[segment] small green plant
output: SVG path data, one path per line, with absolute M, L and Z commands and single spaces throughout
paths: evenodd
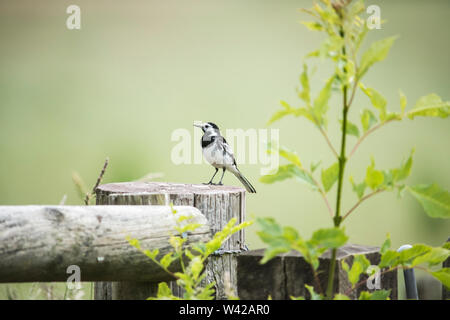
M 185 246 L 187 239 L 185 236 L 188 232 L 191 232 L 201 226 L 198 224 L 186 223 L 192 217 L 179 215 L 177 218 L 176 234 L 170 235 L 169 242 L 173 250 L 161 257 L 158 249 L 151 250 L 142 248 L 137 239 L 127 238 L 130 244 L 148 257 L 174 278 L 176 282 L 184 291 L 184 295 L 182 298 L 173 295 L 172 291 L 166 282 L 159 282 L 157 296 L 148 298 L 151 300 L 177 300 L 181 299 L 190 300 L 210 300 L 214 299 L 215 290 L 214 289 L 215 282 L 206 283 L 204 280 L 206 276 L 204 270 L 208 257 L 221 248 L 222 244 L 233 234 L 246 227 L 251 225 L 253 221 L 247 221 L 236 225 L 237 219 L 232 218 L 223 229 L 215 234 L 211 240 L 206 243 L 200 243 L 190 246 Z M 178 261 L 181 267 L 182 272 L 172 272 L 169 268 L 174 261 Z M 172 212 L 175 216 L 178 212 L 172 207 Z M 235 298 L 233 297 L 230 292 L 230 298 Z
M 410 175 L 413 159 L 414 149 L 398 168 L 383 170 L 377 168 L 373 156 L 364 176 L 360 179 L 348 178 L 354 192 L 358 199 L 354 205 L 346 211 L 342 211 L 343 185 L 346 166 L 366 138 L 380 128 L 390 123 L 418 117 L 435 117 L 446 118 L 450 113 L 450 102 L 443 101 L 437 94 L 424 95 L 416 102 L 413 108 L 407 110 L 407 97 L 399 90 L 399 111 L 388 111 L 387 102 L 380 92 L 362 83 L 364 77 L 372 66 L 385 59 L 396 38 L 392 37 L 372 43 L 364 53 L 360 54 L 361 45 L 369 30 L 365 22 L 360 16 L 365 10 L 364 1 L 339 0 L 341 1 L 322 0 L 309 9 L 301 10 L 313 17 L 315 21 L 302 23 L 312 31 L 324 33 L 326 37 L 320 48 L 307 55 L 300 78 L 300 87 L 297 92 L 302 104 L 295 108 L 285 101 L 281 101 L 282 108 L 271 117 L 269 124 L 288 116 L 303 117 L 310 121 L 319 130 L 335 159 L 331 165 L 321 170 L 320 181 L 315 176 L 322 161 L 313 163 L 309 168 L 304 166 L 296 153 L 286 148 L 270 144 L 268 152 L 275 152 L 290 163 L 280 166 L 277 172 L 260 178 L 263 183 L 271 183 L 291 178 L 295 178 L 320 194 L 335 227 L 316 231 L 310 240 L 303 240 L 293 228 L 280 226 L 271 218 L 257 220 L 262 228 L 258 235 L 269 246 L 262 261 L 266 262 L 279 253 L 293 249 L 302 253 L 311 266 L 317 280 L 318 257 L 327 250 L 331 250 L 331 259 L 326 290 L 317 295 L 312 287 L 308 287 L 311 297 L 333 299 L 336 258 L 337 249 L 345 244 L 348 238 L 341 224 L 358 208 L 361 203 L 377 194 L 387 191 L 397 191 L 400 197 L 406 189 L 423 206 L 424 210 L 430 217 L 450 218 L 450 194 L 436 184 L 408 186 L 404 181 Z M 434 248 L 421 244 L 414 245 L 413 248 L 399 253 L 388 249 L 389 239 L 381 248 L 382 258 L 380 266 L 389 271 L 399 268 L 411 268 L 423 264 L 428 264 L 423 269 L 429 272 L 446 286 L 450 287 L 450 270 L 446 268 L 434 271 L 430 269 L 445 260 L 450 254 L 448 246 Z M 315 58 L 331 62 L 334 72 L 313 100 L 310 84 L 310 74 L 307 62 Z M 341 104 L 340 109 L 342 116 L 340 123 L 341 142 L 339 150 L 334 147 L 327 132 L 329 102 L 334 91 L 340 95 Z M 357 256 L 352 266 L 343 266 L 348 272 L 352 285 L 356 287 L 361 274 L 367 270 L 368 262 L 363 256 Z M 350 122 L 348 117 L 351 110 L 356 111 L 353 102 L 358 91 L 366 95 L 372 107 L 358 110 L 360 114 L 360 125 Z M 365 291 L 359 298 L 364 299 L 388 298 L 389 293 L 385 292 L 370 293 Z M 333 207 L 328 199 L 327 194 L 337 184 L 336 200 Z M 357 140 L 347 154 L 347 139 L 350 135 Z M 334 298 L 345 299 L 347 295 L 339 295 Z M 321 290 L 320 283 L 316 282 L 316 289 Z

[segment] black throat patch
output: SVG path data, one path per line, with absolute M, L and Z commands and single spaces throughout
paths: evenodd
M 213 143 L 216 137 L 217 136 L 210 136 L 206 138 L 202 138 L 201 142 L 202 148 L 204 148 L 208 146 L 212 143 Z

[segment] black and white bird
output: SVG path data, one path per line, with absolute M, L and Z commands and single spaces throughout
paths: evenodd
M 222 180 L 226 170 L 227 170 L 234 174 L 241 182 L 249 193 L 256 193 L 255 189 L 247 179 L 242 174 L 237 167 L 233 152 L 231 148 L 223 136 L 221 136 L 220 131 L 217 125 L 211 122 L 207 122 L 205 123 L 194 123 L 194 126 L 201 128 L 204 133 L 201 140 L 201 144 L 203 152 L 203 156 L 207 162 L 211 164 L 215 168 L 215 172 L 211 179 L 207 184 L 214 184 L 213 180 L 219 169 L 223 170 L 221 179 L 217 185 L 222 185 Z

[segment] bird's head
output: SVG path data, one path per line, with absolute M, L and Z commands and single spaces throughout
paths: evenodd
M 204 122 L 200 122 L 198 123 L 194 123 L 194 126 L 201 128 L 205 133 L 209 131 L 219 131 L 219 129 L 217 125 L 211 122 L 207 122 L 203 123 Z

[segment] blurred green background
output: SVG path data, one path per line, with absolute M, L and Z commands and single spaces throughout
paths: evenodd
M 216 122 L 221 128 L 263 128 L 282 98 L 295 106 L 300 106 L 295 90 L 302 65 L 302 57 L 320 45 L 322 35 L 308 31 L 299 21 L 310 19 L 296 9 L 311 6 L 311 1 L 272 0 L 220 1 L 203 0 L 129 1 L 47 1 L 1 0 L 0 8 L 0 205 L 33 204 L 58 204 L 67 193 L 67 204 L 81 204 L 71 179 L 72 171 L 78 171 L 90 187 L 94 184 L 105 158 L 109 155 L 110 163 L 103 182 L 117 182 L 137 179 L 151 172 L 164 172 L 164 181 L 195 183 L 206 182 L 214 171 L 207 165 L 174 165 L 170 159 L 171 150 L 176 143 L 170 140 L 174 129 L 185 128 L 193 132 L 192 121 L 199 120 Z M 398 88 L 407 95 L 410 108 L 420 95 L 436 92 L 445 100 L 450 100 L 449 19 L 450 1 L 366 1 L 380 6 L 382 19 L 388 22 L 368 35 L 370 41 L 396 34 L 400 35 L 386 61 L 375 66 L 366 77 L 364 83 L 386 95 L 391 110 L 399 110 Z M 366 140 L 349 164 L 346 172 L 361 181 L 372 154 L 380 168 L 396 167 L 416 146 L 411 184 L 435 182 L 450 190 L 449 144 L 450 128 L 448 120 L 419 118 L 389 125 Z M 345 224 L 352 243 L 380 245 L 387 232 L 391 233 L 393 247 L 418 242 L 439 246 L 450 234 L 450 222 L 428 218 L 418 203 L 409 194 L 399 201 L 395 193 L 385 193 L 368 200 Z M 306 238 L 317 228 L 330 226 L 331 222 L 320 196 L 294 180 L 270 185 L 259 184 L 260 165 L 240 164 L 241 170 L 255 186 L 258 192 L 247 196 L 247 217 L 274 216 L 281 224 L 297 227 Z M 283 119 L 272 127 L 280 129 L 280 143 L 298 152 L 304 164 L 319 160 L 327 167 L 332 164 L 333 158 L 320 134 L 306 119 Z M 339 145 L 340 134 L 337 124 L 339 99 L 332 99 L 329 115 L 329 134 L 335 146 Z M 72 3 L 81 7 L 81 30 L 68 30 L 66 9 Z M 330 69 L 319 65 L 311 84 L 316 93 L 330 73 Z M 358 94 L 349 119 L 358 122 L 359 108 L 369 106 L 367 98 Z M 247 233 L 247 241 L 251 250 L 263 246 L 252 226 Z M 357 200 L 346 179 L 343 208 L 348 208 Z M 240 185 L 236 178 L 228 174 L 223 181 L 227 184 Z M 330 192 L 329 199 L 334 202 L 335 188 Z M 356 140 L 350 136 L 350 147 Z

